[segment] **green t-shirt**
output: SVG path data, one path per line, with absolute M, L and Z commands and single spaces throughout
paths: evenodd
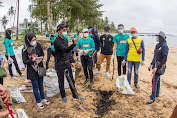
M 78 35 L 79 34 L 75 33 L 72 39 L 73 42 L 75 37 L 76 39 Z
M 55 51 L 54 45 L 52 45 L 48 47 L 51 48 L 51 49 L 54 53 Z
M 14 52 L 13 46 L 12 39 L 5 38 L 4 42 L 5 48 L 5 55 L 8 56 L 7 53 L 10 53 L 10 56 L 14 56 L 15 55 Z
M 124 57 L 126 48 L 127 40 L 131 37 L 127 34 L 122 35 L 120 34 L 116 34 L 113 39 L 113 42 L 116 43 L 117 43 L 117 47 L 116 56 L 119 56 Z
M 77 44 L 77 49 L 85 50 L 90 49 L 92 49 L 92 52 L 88 52 L 88 54 L 92 54 L 95 49 L 95 47 L 94 40 L 91 38 L 86 39 L 83 38 L 79 39 L 79 40 Z

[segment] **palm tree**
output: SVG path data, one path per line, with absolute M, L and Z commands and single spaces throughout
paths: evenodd
M 27 30 L 28 20 L 26 17 L 24 20 L 25 27 Z
M 9 9 L 8 14 L 10 17 L 10 26 L 12 26 L 11 23 L 11 19 L 13 16 L 14 14 L 15 16 L 15 11 L 13 6 L 12 5 Z
M 4 15 L 1 20 L 1 23 L 4 28 L 4 30 L 6 30 L 6 26 L 8 22 L 8 20 L 6 16 Z

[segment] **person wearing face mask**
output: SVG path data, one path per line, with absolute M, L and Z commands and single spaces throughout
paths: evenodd
M 40 67 L 44 67 L 43 64 L 44 53 L 42 48 L 40 44 L 38 43 L 37 43 L 35 34 L 31 33 L 27 33 L 25 36 L 25 42 L 24 47 L 22 51 L 22 56 L 23 62 L 26 66 L 27 64 L 27 78 L 31 80 L 33 89 L 33 91 L 37 104 L 37 105 L 40 109 L 44 109 L 44 108 L 43 104 L 47 104 L 51 103 L 49 101 L 45 99 L 44 93 L 43 82 L 43 77 L 40 77 L 38 72 L 38 68 Z
M 55 54 L 55 67 L 58 77 L 59 87 L 61 95 L 63 102 L 67 103 L 67 100 L 64 87 L 64 71 L 67 70 L 69 71 L 69 75 L 73 83 L 73 84 L 75 88 L 75 80 L 74 82 L 71 66 L 73 66 L 72 60 L 71 60 L 70 56 L 71 56 L 70 54 L 73 49 L 76 46 L 78 39 L 79 41 L 80 35 L 75 39 L 74 40 L 73 44 L 68 47 L 68 42 L 66 38 L 64 38 L 67 34 L 67 30 L 68 26 L 63 24 L 59 24 L 57 27 L 58 36 L 54 42 Z M 75 93 L 70 84 L 69 83 L 70 89 L 72 93 L 73 100 L 79 100 L 76 97 Z M 80 100 L 84 100 L 84 98 L 83 97 L 79 97 Z
M 116 55 L 117 59 L 118 66 L 117 66 L 118 68 L 118 76 L 121 76 L 122 73 L 121 72 L 121 64 L 123 60 L 125 53 L 125 52 L 127 41 L 130 37 L 128 34 L 124 33 L 124 26 L 123 24 L 119 24 L 118 27 L 118 31 L 119 33 L 115 35 L 113 40 L 114 44 L 113 55 L 112 57 L 114 61 Z M 123 74 L 126 74 L 126 63 L 125 66 L 122 67 L 123 69 Z
M 56 38 L 54 34 L 51 34 L 50 38 L 51 44 L 47 50 L 47 58 L 46 65 L 46 69 L 48 69 L 48 65 L 50 60 L 51 55 L 56 56 L 54 55 L 55 51 L 54 46 L 54 42 Z
M 132 68 L 134 65 L 134 86 L 138 89 L 140 88 L 138 84 L 138 80 L 139 76 L 138 71 L 139 71 L 139 67 L 140 63 L 142 65 L 144 64 L 145 56 L 145 50 L 144 43 L 143 39 L 137 36 L 137 32 L 136 28 L 132 27 L 130 30 L 132 37 L 127 40 L 126 49 L 124 59 L 122 63 L 122 66 L 125 66 L 126 61 L 128 61 L 128 73 L 127 78 L 130 85 L 131 85 L 131 78 Z
M 155 48 L 154 52 L 154 56 L 152 61 L 149 67 L 148 68 L 149 72 L 150 71 L 152 67 L 152 73 L 153 77 L 152 82 L 152 93 L 150 97 L 150 101 L 147 102 L 147 104 L 153 104 L 151 103 L 155 102 L 155 98 L 158 97 L 159 97 L 160 89 L 160 76 L 163 75 L 158 72 L 162 70 L 164 71 L 163 73 L 164 75 L 165 69 L 160 69 L 166 67 L 166 63 L 169 50 L 168 46 L 166 42 L 166 34 L 164 32 L 160 31 L 156 36 L 157 36 L 157 41 L 158 43 Z
M 92 55 L 93 63 L 93 67 L 94 69 L 96 62 L 97 64 L 97 56 L 98 58 L 97 54 L 100 49 L 100 42 L 97 30 L 94 28 L 93 27 L 91 31 L 92 33 L 91 37 L 94 41 L 95 45 L 95 49 Z
M 107 77 L 111 77 L 110 76 L 109 72 L 111 59 L 113 51 L 113 37 L 114 36 L 110 35 L 110 27 L 105 27 L 104 30 L 104 34 L 100 36 L 100 38 L 101 52 L 98 58 L 97 65 L 98 71 L 93 74 L 96 75 L 97 75 L 101 73 L 100 71 L 101 69 L 101 65 L 104 59 L 106 58 L 107 61 L 106 72 L 105 76 Z
M 79 51 L 80 55 L 82 55 L 81 57 L 81 61 L 84 72 L 86 79 L 84 83 L 85 86 L 89 81 L 89 77 L 90 79 L 90 85 L 93 85 L 93 68 L 92 70 L 93 65 L 92 54 L 95 49 L 95 47 L 94 40 L 91 38 L 89 38 L 89 32 L 87 28 L 84 28 L 82 32 L 83 32 L 83 38 L 79 39 L 78 43 L 77 44 L 77 48 Z M 89 70 L 89 74 L 88 76 L 88 72 Z
M 12 30 L 6 30 L 6 37 L 4 41 L 5 49 L 5 55 L 8 61 L 9 72 L 12 80 L 19 80 L 13 75 L 12 70 L 12 63 L 14 63 L 16 69 L 20 76 L 21 77 L 25 77 L 25 75 L 21 73 L 21 72 L 18 65 L 14 52 L 13 43 L 11 37 Z

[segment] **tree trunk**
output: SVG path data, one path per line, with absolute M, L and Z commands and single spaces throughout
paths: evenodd
M 19 18 L 19 0 L 18 1 L 18 5 L 17 18 L 17 27 L 16 36 L 16 40 L 18 40 L 18 30 Z
M 52 31 L 52 22 L 50 10 L 50 0 L 47 0 L 47 11 L 48 19 L 49 29 L 49 33 L 53 32 Z

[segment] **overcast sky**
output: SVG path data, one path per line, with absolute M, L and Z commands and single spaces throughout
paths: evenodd
M 101 3 L 105 5 L 101 8 L 101 11 L 106 11 L 103 13 L 103 17 L 108 17 L 110 21 L 112 21 L 115 23 L 116 27 L 119 23 L 124 24 L 126 29 L 130 29 L 132 27 L 136 27 L 139 33 L 140 32 L 151 32 L 155 33 L 161 31 L 161 30 L 169 34 L 172 34 L 177 35 L 177 14 L 176 16 L 177 10 L 177 1 L 175 0 L 100 0 L 100 4 Z M 20 0 L 20 21 L 24 21 L 24 18 L 28 18 L 30 21 L 30 14 L 27 9 L 29 4 L 29 0 Z M 1 17 L 6 14 L 10 6 L 16 6 L 16 0 L 0 0 L 1 1 L 3 2 L 4 7 L 0 7 L 0 17 Z M 9 23 L 7 27 L 10 27 L 10 23 Z M 3 29 L 1 25 L 0 30 L 2 30 Z

